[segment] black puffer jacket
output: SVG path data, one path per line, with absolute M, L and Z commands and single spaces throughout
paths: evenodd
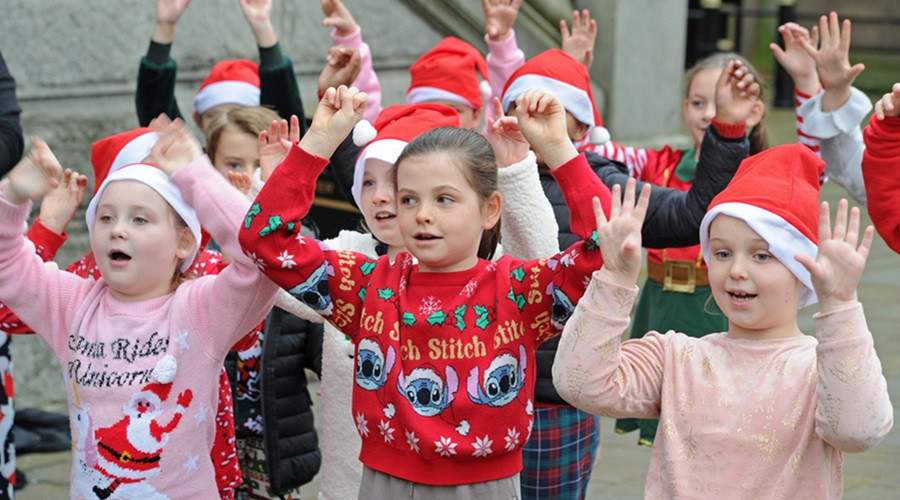
M 320 469 L 321 457 L 314 423 L 311 398 L 307 389 L 306 368 L 312 369 L 317 375 L 321 376 L 323 325 L 301 319 L 275 306 L 266 319 L 261 359 L 261 401 L 265 447 L 271 488 L 276 492 L 282 492 L 308 483 Z
M 730 181 L 741 162 L 749 154 L 749 143 L 746 137 L 736 138 L 724 138 L 711 125 L 707 130 L 691 189 L 685 192 L 674 189 L 653 186 L 646 218 L 642 230 L 642 243 L 645 247 L 656 248 L 679 247 L 699 244 L 699 228 L 709 203 Z M 536 371 L 535 398 L 538 402 L 568 405 L 557 393 L 552 381 L 552 366 L 559 340 L 558 336 L 539 346 L 536 355 Z M 543 189 L 553 208 L 558 223 L 560 249 L 564 250 L 583 238 L 570 232 L 569 210 L 564 201 L 560 187 L 547 171 L 540 174 Z M 629 176 L 626 166 L 592 153 L 586 153 L 588 162 L 603 183 L 609 187 L 619 183 L 623 191 Z M 641 188 L 644 182 L 637 182 L 637 193 Z

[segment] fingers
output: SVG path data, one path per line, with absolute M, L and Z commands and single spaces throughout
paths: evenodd
M 491 105 L 493 110 L 494 117 L 498 119 L 505 116 L 504 110 L 503 112 L 502 104 L 499 97 L 494 96 L 491 101 Z
M 820 205 L 819 214 L 819 218 L 818 241 L 821 242 L 831 239 L 831 226 L 830 221 L 829 206 L 827 201 L 823 201 Z
M 633 216 L 643 224 L 649 206 L 649 202 L 652 190 L 650 183 L 645 183 L 642 187 L 638 200 L 633 212 Z
M 846 199 L 841 199 L 838 204 L 835 216 L 835 222 L 831 237 L 836 240 L 843 241 L 845 240 L 847 232 L 847 224 L 848 216 L 847 212 L 848 204 Z
M 570 32 L 567 23 L 564 19 L 563 19 L 559 21 L 559 28 L 561 36 L 563 40 L 570 38 Z
M 299 142 L 300 136 L 300 126 L 299 117 L 296 115 L 291 115 L 289 136 L 289 140 L 293 143 Z
M 867 260 L 874 237 L 874 227 L 870 225 L 866 227 L 864 232 L 863 239 L 860 245 L 857 249 L 857 252 L 862 256 L 864 260 Z

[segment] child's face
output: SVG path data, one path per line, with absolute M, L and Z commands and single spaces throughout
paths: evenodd
M 490 200 L 483 202 L 472 187 L 455 159 L 447 153 L 440 152 L 406 158 L 398 165 L 397 180 L 398 217 L 400 229 L 406 248 L 418 259 L 420 270 L 427 272 L 451 272 L 469 269 L 477 263 L 477 252 L 483 230 L 492 228 L 499 217 L 500 204 L 499 195 L 495 192 Z
M 742 220 L 725 215 L 718 215 L 710 225 L 710 259 L 708 263 L 710 283 L 714 299 L 729 320 L 729 336 L 736 338 L 782 338 L 800 334 L 796 321 L 797 309 L 802 289 L 801 283 L 791 271 L 769 252 L 769 244 Z
M 214 166 L 222 175 L 227 177 L 227 172 L 245 173 L 252 176 L 253 172 L 259 165 L 258 141 L 256 136 L 243 132 L 231 130 L 224 130 L 220 136 L 216 148 Z
M 382 160 L 374 159 L 368 159 L 365 164 L 360 195 L 363 215 L 368 228 L 377 239 L 390 247 L 403 248 L 403 243 L 397 218 L 397 207 L 393 174 L 393 165 Z
M 715 102 L 717 81 L 722 72 L 720 68 L 710 68 L 698 72 L 691 81 L 683 107 L 684 120 L 697 147 L 701 145 L 706 129 L 711 123 L 716 114 L 716 107 Z
M 146 184 L 132 180 L 123 180 L 110 183 L 104 190 L 98 205 L 91 235 L 91 247 L 102 276 L 109 285 L 113 296 L 124 301 L 140 301 L 165 295 L 173 290 L 173 277 L 180 260 L 187 257 L 192 249 L 187 239 L 176 229 L 172 209 L 160 195 Z

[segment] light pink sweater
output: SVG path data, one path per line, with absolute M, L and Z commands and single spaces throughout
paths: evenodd
M 554 382 L 563 398 L 584 411 L 611 417 L 660 418 L 660 423 L 645 484 L 646 498 L 840 498 L 842 494 L 842 452 L 862 452 L 876 445 L 891 429 L 893 412 L 879 361 L 860 304 L 814 317 L 817 335 L 762 341 L 731 339 L 723 333 L 694 338 L 678 333 L 649 332 L 645 337 L 621 342 L 638 289 L 607 284 L 596 272 L 588 289 L 564 329 L 553 368 Z
M 87 279 L 59 270 L 54 262 L 42 263 L 32 244 L 23 237 L 30 204 L 12 205 L 0 196 L 0 298 L 49 344 L 61 364 L 66 387 L 73 438 L 72 498 L 97 498 L 95 489 L 115 489 L 113 498 L 218 498 L 210 454 L 215 428 L 219 372 L 228 349 L 263 318 L 273 305 L 276 286 L 262 275 L 238 247 L 236 234 L 250 203 L 218 174 L 205 156 L 175 172 L 171 179 L 181 190 L 186 201 L 197 210 L 201 223 L 235 260 L 219 274 L 187 281 L 170 294 L 139 302 L 123 302 L 113 298 L 104 280 Z M 167 354 L 176 362 L 172 385 L 155 383 L 153 370 Z

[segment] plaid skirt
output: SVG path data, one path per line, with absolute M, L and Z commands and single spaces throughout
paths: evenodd
M 550 498 L 559 499 L 584 499 L 589 479 L 599 453 L 600 437 L 600 417 L 588 414 L 572 407 L 536 407 L 531 435 L 523 449 L 523 470 L 520 475 L 522 499 Z

